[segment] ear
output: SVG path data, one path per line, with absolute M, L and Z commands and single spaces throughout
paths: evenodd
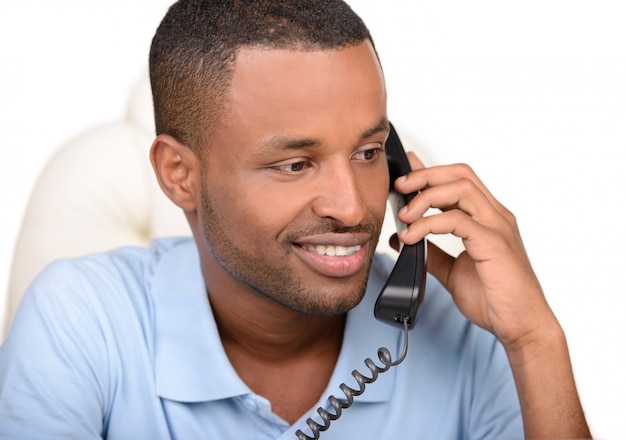
M 185 211 L 194 211 L 197 206 L 200 171 L 200 162 L 196 154 L 188 147 L 170 135 L 160 134 L 153 143 L 150 152 L 150 159 L 159 184 L 164 193 L 179 207 Z

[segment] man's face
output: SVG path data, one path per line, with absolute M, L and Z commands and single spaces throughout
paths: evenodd
M 213 259 L 210 264 L 233 285 L 255 295 L 261 294 L 291 309 L 314 314 L 343 313 L 356 305 L 363 295 L 372 258 L 382 226 L 389 183 L 384 147 L 387 135 L 386 94 L 382 73 L 371 44 L 364 44 L 340 50 L 307 52 L 288 50 L 245 49 L 238 55 L 232 84 L 226 96 L 226 108 L 214 132 L 203 163 L 202 188 L 202 206 L 199 213 L 200 226 Z

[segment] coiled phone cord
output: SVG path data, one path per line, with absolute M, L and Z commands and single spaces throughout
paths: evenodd
M 328 399 L 336 414 L 331 414 L 321 406 L 317 408 L 317 412 L 325 424 L 321 425 L 309 417 L 306 421 L 314 436 L 310 437 L 299 430 L 295 432 L 298 440 L 318 440 L 321 432 L 325 431 L 329 428 L 332 421 L 338 419 L 342 414 L 342 410 L 350 407 L 353 403 L 354 397 L 361 395 L 365 390 L 366 384 L 371 383 L 377 380 L 379 374 L 387 371 L 390 367 L 399 365 L 405 358 L 408 348 L 408 317 L 403 317 L 404 329 L 404 346 L 399 358 L 395 361 L 391 361 L 391 352 L 385 347 L 378 348 L 378 358 L 383 364 L 382 368 L 378 366 L 369 358 L 364 359 L 364 363 L 372 374 L 371 378 L 364 376 L 358 370 L 353 370 L 352 374 L 359 386 L 358 390 L 349 387 L 343 382 L 339 387 L 345 395 L 347 399 L 346 403 L 341 402 L 332 394 Z

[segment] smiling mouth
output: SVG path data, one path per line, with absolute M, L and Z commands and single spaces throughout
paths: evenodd
M 339 257 L 348 256 L 352 255 L 356 253 L 361 249 L 361 245 L 350 246 L 330 245 L 302 245 L 301 247 L 305 250 L 317 253 L 317 254 L 322 256 Z

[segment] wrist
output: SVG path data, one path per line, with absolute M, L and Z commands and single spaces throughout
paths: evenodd
M 577 392 L 565 334 L 555 318 L 553 323 L 545 326 L 527 337 L 505 347 L 518 392 L 524 424 L 526 438 L 590 438 L 591 436 Z
M 565 334 L 557 319 L 553 317 L 543 324 L 524 336 L 503 344 L 510 362 L 512 366 L 553 359 L 563 356 L 569 360 L 569 353 Z

